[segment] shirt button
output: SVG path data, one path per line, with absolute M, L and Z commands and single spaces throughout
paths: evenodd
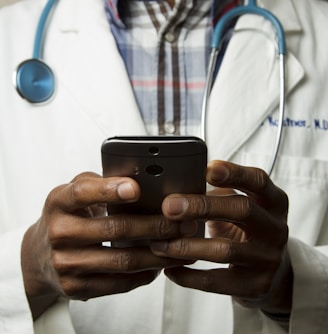
M 167 32 L 164 37 L 167 42 L 171 43 L 175 41 L 176 37 L 177 36 L 173 33 L 175 32 Z
M 174 134 L 176 129 L 174 124 L 171 122 L 166 122 L 164 126 L 165 133 L 170 134 Z

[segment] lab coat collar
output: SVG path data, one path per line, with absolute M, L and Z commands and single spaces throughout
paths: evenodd
M 49 29 L 45 51 L 45 57 L 50 66 L 59 74 L 57 79 L 58 85 L 57 94 L 70 94 L 67 98 L 80 104 L 81 113 L 85 114 L 104 134 L 104 139 L 110 135 L 143 135 L 147 133 L 134 96 L 124 63 L 119 54 L 114 38 L 109 32 L 110 28 L 105 13 L 103 0 L 61 0 L 58 4 Z M 54 98 L 55 102 L 60 99 Z
M 297 8 L 294 4 L 294 0 L 285 0 L 282 6 L 281 1 L 271 0 L 262 0 L 262 5 L 271 12 L 277 16 L 278 16 L 280 21 L 283 26 L 286 33 L 291 32 L 301 32 L 302 28 L 300 22 L 299 17 L 297 13 Z

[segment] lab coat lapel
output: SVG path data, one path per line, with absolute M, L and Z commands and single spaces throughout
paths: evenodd
M 275 42 L 275 34 L 270 23 L 260 17 L 245 15 L 238 20 L 235 34 L 231 39 L 218 75 L 213 87 L 210 100 L 207 121 L 208 134 L 211 158 L 220 159 L 230 159 L 258 128 L 268 115 L 274 111 L 279 105 L 280 82 L 279 77 L 279 62 Z M 290 31 L 296 32 L 301 30 L 293 5 L 290 0 L 286 0 L 282 8 L 275 8 L 275 1 L 267 0 L 264 4 L 279 15 L 286 30 L 286 35 Z M 299 83 L 305 73 L 299 62 L 289 51 L 286 60 L 286 96 Z M 287 17 L 291 20 L 286 22 Z
M 102 0 L 64 0 L 59 3 L 52 19 L 56 22 L 53 34 L 53 38 L 59 41 L 48 41 L 49 47 L 61 48 L 60 52 L 57 50 L 49 51 L 46 58 L 57 66 L 56 73 L 60 73 L 59 80 L 58 94 L 62 93 L 59 88 L 63 87 L 62 91 L 68 92 L 75 103 L 80 103 L 81 111 L 88 114 L 91 122 L 95 122 L 96 126 L 102 130 L 105 136 L 110 135 L 122 135 L 126 134 L 141 135 L 146 132 L 126 71 L 113 37 L 109 32 L 109 25 L 106 18 Z M 52 56 L 56 51 L 56 57 Z

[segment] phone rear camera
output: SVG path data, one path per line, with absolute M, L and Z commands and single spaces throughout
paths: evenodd
M 147 173 L 153 176 L 160 176 L 163 172 L 163 168 L 161 166 L 157 165 L 151 165 L 147 167 L 146 170 Z
M 159 154 L 160 150 L 159 147 L 153 146 L 152 145 L 149 149 L 149 152 L 150 154 L 155 156 Z

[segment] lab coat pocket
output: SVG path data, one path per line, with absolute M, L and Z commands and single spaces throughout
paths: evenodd
M 297 238 L 311 245 L 323 244 L 328 243 L 328 221 L 327 217 L 328 197 L 328 161 L 302 157 L 279 156 L 275 167 L 272 174 L 272 179 L 275 184 L 286 192 L 289 198 L 289 208 L 288 223 L 290 231 L 290 236 Z M 244 164 L 252 166 L 258 166 L 263 165 L 263 156 L 252 154 L 245 154 L 243 158 Z M 271 159 L 268 155 L 267 160 Z

